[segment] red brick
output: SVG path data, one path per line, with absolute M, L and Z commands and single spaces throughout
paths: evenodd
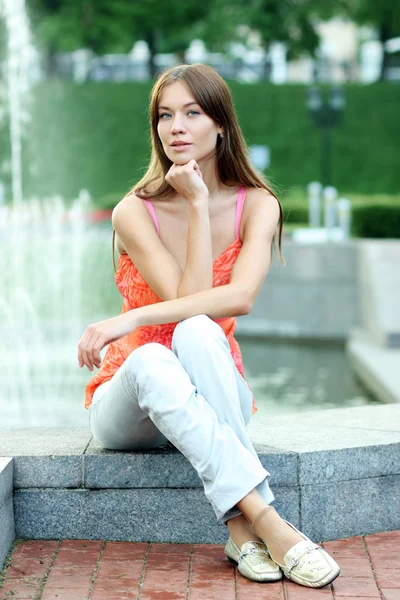
M 46 589 L 50 588 L 64 588 L 67 586 L 73 589 L 81 589 L 85 588 L 89 589 L 92 579 L 92 573 L 81 573 L 74 569 L 59 569 L 57 570 L 52 570 L 47 579 L 45 586 Z
M 138 596 L 137 591 L 124 591 L 114 594 L 111 592 L 107 592 L 97 591 L 92 594 L 91 600 L 137 600 Z
M 372 577 L 373 575 L 372 568 L 369 559 L 366 554 L 364 558 L 358 557 L 353 558 L 351 557 L 343 557 L 336 560 L 340 568 L 340 577 Z
M 200 582 L 196 585 L 191 585 L 188 600 L 235 600 L 235 592 L 234 581 L 232 577 L 232 581 L 228 586 L 227 582 L 215 581 L 208 581 Z
M 102 561 L 102 562 L 97 573 L 97 579 L 119 577 L 117 578 L 126 577 L 137 577 L 139 581 L 143 568 L 143 561 L 123 561 L 121 562 L 113 560 L 114 561 Z
M 28 541 L 19 542 L 13 551 L 12 558 L 16 557 L 27 558 L 33 558 L 42 559 L 47 558 L 51 559 L 54 555 L 58 547 L 59 543 L 58 541 L 49 541 L 34 540 Z
M 6 576 L 8 578 L 19 578 L 28 577 L 43 578 L 49 568 L 50 560 L 44 561 L 43 559 L 25 558 L 20 558 L 12 559 L 11 562 L 7 569 Z
M 100 552 L 104 545 L 104 541 L 100 540 L 62 540 L 60 549 L 68 549 L 81 550 L 86 552 L 89 550 L 98 551 Z
M 34 600 L 36 597 L 41 585 L 41 579 L 37 580 L 33 580 L 27 581 L 10 579 L 10 580 L 4 582 L 2 587 L 0 589 L 0 600 L 8 600 L 12 599 L 19 600 Z
M 194 544 L 194 556 L 198 557 L 202 556 L 206 558 L 217 557 L 215 558 L 224 557 L 224 545 L 204 544 Z
M 339 576 L 333 583 L 333 586 L 336 598 L 345 597 L 355 597 L 362 596 L 380 599 L 380 594 L 374 579 L 372 576 L 370 578 L 344 577 Z
M 71 550 L 60 550 L 60 552 L 58 553 L 53 565 L 55 567 L 71 567 L 73 566 L 78 568 L 82 567 L 90 567 L 94 568 L 98 562 L 100 557 L 100 552 L 93 552 L 91 551 L 87 553 L 86 552 Z
M 66 588 L 67 589 L 46 589 L 46 587 L 41 597 L 41 600 L 88 600 L 88 591 Z
M 378 543 L 383 542 L 387 543 L 392 542 L 399 545 L 400 539 L 400 530 L 393 530 L 395 531 L 380 532 L 364 536 L 365 541 L 369 543 Z
M 364 558 L 367 554 L 362 538 L 359 536 L 351 538 L 338 540 L 323 542 L 322 547 L 338 562 L 341 557 Z
M 380 587 L 387 588 L 400 588 L 400 559 L 399 562 L 399 567 L 396 569 L 378 569 L 375 571 L 375 575 L 377 582 Z
M 103 560 L 108 559 L 116 560 L 120 561 L 127 560 L 132 560 L 134 559 L 143 560 L 145 556 L 146 551 L 147 543 L 117 542 L 107 542 L 103 555 Z
M 285 578 L 284 585 L 287 600 L 332 600 L 333 596 L 332 591 L 332 585 L 329 585 L 322 588 L 311 588 L 304 586 L 298 584 Z
M 385 600 L 399 600 L 400 596 L 400 587 L 396 589 L 393 588 L 389 589 L 385 588 L 380 590 L 382 591 Z
M 190 554 L 190 550 L 191 548 L 190 544 L 169 544 L 151 543 L 150 548 L 150 553 L 156 553 L 179 554 Z
M 236 575 L 236 582 L 237 600 L 261 600 L 284 600 L 283 584 L 282 580 L 277 582 L 271 582 L 263 583 L 253 582 L 237 572 Z
M 136 578 L 126 578 L 120 579 L 114 578 L 112 579 L 103 580 L 99 581 L 97 579 L 94 583 L 93 590 L 97 593 L 101 592 L 104 593 L 112 593 L 116 594 L 120 592 L 130 592 L 133 590 L 137 592 L 139 587 Z
M 141 594 L 140 599 L 143 600 L 186 600 L 186 592 L 179 592 L 159 590 L 153 590 L 148 593 L 145 592 Z

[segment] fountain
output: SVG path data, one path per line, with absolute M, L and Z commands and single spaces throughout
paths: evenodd
M 9 118 L 11 146 L 11 188 L 12 202 L 7 203 L 4 198 L 6 187 L 2 183 L 2 200 L 0 204 L 0 268 L 2 275 L 2 285 L 0 291 L 0 353 L 2 368 L 0 375 L 0 427 L 86 425 L 87 415 L 83 408 L 83 388 L 91 374 L 79 370 L 76 358 L 78 342 L 89 322 L 103 318 L 106 310 L 93 296 L 87 274 L 105 275 L 105 265 L 110 268 L 104 280 L 112 284 L 110 252 L 110 232 L 91 227 L 86 217 L 91 206 L 91 197 L 85 189 L 81 191 L 78 198 L 68 205 L 60 196 L 42 199 L 24 197 L 22 176 L 21 155 L 23 128 L 29 121 L 29 97 L 35 77 L 31 77 L 34 54 L 24 0 L 0 0 L 0 14 L 7 27 L 7 101 L 5 113 Z
M 0 266 L 2 277 L 0 292 L 0 359 L 3 367 L 0 372 L 0 428 L 39 427 L 66 427 L 87 426 L 88 415 L 83 406 L 84 386 L 93 375 L 86 369 L 79 369 L 77 359 L 77 345 L 88 324 L 119 314 L 122 300 L 114 282 L 111 258 L 111 227 L 97 227 L 86 218 L 91 206 L 90 193 L 82 189 L 78 198 L 69 204 L 59 196 L 45 199 L 27 198 L 23 191 L 21 156 L 23 125 L 30 121 L 25 98 L 29 91 L 34 92 L 28 66 L 33 53 L 28 22 L 23 1 L 0 0 L 1 13 L 8 30 L 8 89 L 7 104 L 11 127 L 11 187 L 13 202 L 1 202 L 3 192 L 0 184 Z M 325 391 L 328 387 L 324 364 L 315 370 L 315 359 L 311 360 L 310 376 L 304 379 L 304 367 L 298 368 L 297 349 L 283 348 L 281 354 L 264 340 L 261 348 L 247 344 L 244 356 L 249 383 L 257 392 L 259 406 L 265 405 L 265 410 L 298 410 L 307 406 L 303 398 L 328 406 Z M 263 145 L 249 148 L 256 167 L 262 170 L 269 161 L 269 149 Z M 272 372 L 266 373 L 267 366 L 277 354 L 277 362 Z M 349 393 L 351 399 L 357 392 L 342 390 L 343 401 Z M 257 364 L 255 353 L 262 358 Z M 273 406 L 277 397 L 279 406 Z M 339 364 L 341 374 L 344 367 Z

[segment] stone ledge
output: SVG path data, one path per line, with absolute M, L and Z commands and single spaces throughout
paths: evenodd
M 106 539 L 110 540 L 188 543 L 226 543 L 228 529 L 218 521 L 202 489 L 143 489 L 74 490 L 30 489 L 17 490 L 14 495 L 16 533 L 18 537 L 33 539 Z M 274 506 L 294 524 L 299 525 L 299 492 L 297 488 L 275 487 L 274 492 L 276 497 Z
M 89 428 L 69 429 L 27 429 L 2 431 L 0 443 L 0 454 L 14 457 L 14 490 L 15 517 L 17 536 L 34 538 L 77 538 L 219 543 L 225 538 L 227 529 L 218 523 L 203 491 L 201 480 L 187 459 L 171 444 L 143 452 L 125 452 L 105 450 L 93 439 Z M 400 528 L 400 514 L 392 508 L 400 504 L 400 406 L 393 404 L 319 411 L 271 417 L 261 412 L 248 424 L 247 431 L 262 464 L 270 473 L 270 485 L 276 497 L 274 505 L 280 514 L 313 539 L 325 540 Z
M 2 570 L 5 558 L 15 538 L 14 516 L 13 503 L 13 458 L 0 458 L 0 571 Z

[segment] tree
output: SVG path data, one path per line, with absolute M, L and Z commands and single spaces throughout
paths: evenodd
M 289 60 L 294 59 L 304 54 L 314 56 L 320 41 L 316 26 L 319 21 L 331 18 L 334 13 L 334 6 L 321 0 L 243 0 L 247 7 L 247 24 L 253 29 L 259 32 L 265 50 L 267 51 L 271 43 L 278 41 L 285 43 L 287 50 L 287 56 Z
M 380 76 L 381 82 L 385 77 L 385 71 L 389 61 L 389 54 L 385 46 L 385 42 L 390 39 L 400 35 L 400 3 L 393 0 L 380 0 L 377 2 L 374 0 L 340 0 L 338 3 L 338 10 L 359 25 L 369 25 L 376 28 L 378 33 L 379 39 L 383 46 L 383 57 Z
M 81 48 L 91 48 L 95 53 L 118 52 L 127 52 L 132 46 L 132 32 L 131 21 L 134 7 L 133 3 L 127 0 L 31 0 L 29 8 L 31 24 L 36 42 L 46 55 L 47 72 L 50 77 L 55 73 L 55 56 L 57 52 L 69 52 Z
M 234 35 L 234 29 L 237 23 L 232 6 L 239 4 L 239 0 L 201 0 L 186 0 L 182 3 L 178 0 L 171 0 L 168 4 L 162 5 L 159 0 L 143 0 L 136 2 L 129 0 L 31 0 L 30 16 L 35 37 L 47 56 L 47 71 L 50 76 L 55 73 L 55 56 L 57 52 L 67 52 L 82 48 L 91 48 L 95 53 L 120 52 L 128 52 L 135 40 L 146 40 L 150 50 L 150 69 L 153 76 L 157 73 L 153 57 L 159 52 L 176 52 L 183 60 L 183 54 L 192 39 L 204 34 L 204 38 L 218 42 L 221 50 L 224 42 Z M 221 17 L 216 28 L 217 15 Z M 207 28 L 207 23 L 211 23 L 211 27 Z

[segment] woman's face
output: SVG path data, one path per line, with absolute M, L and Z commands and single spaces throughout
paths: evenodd
M 167 86 L 163 90 L 159 101 L 157 130 L 165 152 L 167 156 L 173 163 L 184 164 L 193 159 L 198 161 L 214 154 L 217 140 L 217 136 L 221 128 L 202 109 L 185 85 L 178 81 Z M 185 142 L 186 145 L 177 146 L 171 145 L 176 141 Z

